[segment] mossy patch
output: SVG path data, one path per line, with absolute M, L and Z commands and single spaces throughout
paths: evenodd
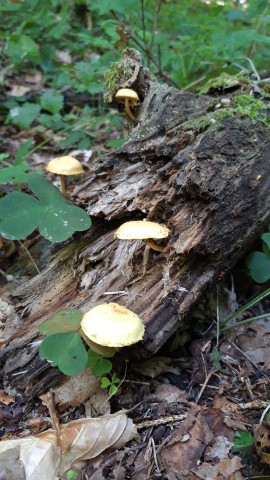
M 125 51 L 124 51 L 120 60 L 112 64 L 105 76 L 104 84 L 107 91 L 104 96 L 104 99 L 106 103 L 112 102 L 113 97 L 119 87 L 120 83 L 127 81 L 132 75 L 134 71 L 134 60 L 125 55 Z
M 239 87 L 242 85 L 248 85 L 252 82 L 248 79 L 242 75 L 231 75 L 227 73 L 223 73 L 217 77 L 212 78 L 207 81 L 203 86 L 198 89 L 199 94 L 204 94 L 218 92 L 228 90 Z
M 243 94 L 235 94 L 231 100 L 232 107 L 222 108 L 218 109 L 202 117 L 187 121 L 181 126 L 185 130 L 191 129 L 195 131 L 200 132 L 210 129 L 217 129 L 223 119 L 236 116 L 239 117 L 249 117 L 252 124 L 261 123 L 268 127 L 270 126 L 270 117 L 269 112 L 267 115 L 267 106 L 264 102 L 249 95 Z

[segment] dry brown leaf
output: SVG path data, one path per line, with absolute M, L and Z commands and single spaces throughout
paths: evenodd
M 0 389 L 0 402 L 1 402 L 6 405 L 10 405 L 8 404 L 13 403 L 15 402 L 15 398 L 12 396 L 5 394 L 4 390 Z
M 77 406 L 84 402 L 95 393 L 99 390 L 101 390 L 100 385 L 100 380 L 98 379 L 92 374 L 90 369 L 86 369 L 78 375 L 71 377 L 61 385 L 60 385 L 53 389 L 55 402 L 61 410 L 65 409 L 69 406 Z
M 254 435 L 256 451 L 260 458 L 263 463 L 270 465 L 270 452 L 269 454 L 270 448 L 270 430 L 269 426 L 265 426 L 260 424 L 254 426 Z
M 59 470 L 61 475 L 71 468 L 74 463 L 79 461 L 92 459 L 108 448 L 121 448 L 127 442 L 137 436 L 137 431 L 132 421 L 122 411 L 115 414 L 91 419 L 80 419 L 61 426 L 59 439 L 57 436 L 56 431 L 51 429 L 36 436 L 23 439 L 6 441 L 0 442 L 0 454 L 11 448 L 19 446 L 20 450 L 20 457 L 25 469 L 25 480 L 57 480 Z M 57 445 L 58 441 L 61 448 Z

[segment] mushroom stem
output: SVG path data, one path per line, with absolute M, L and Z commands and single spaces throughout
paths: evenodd
M 66 176 L 64 175 L 60 175 L 61 189 L 62 194 L 65 196 L 67 196 L 66 180 Z
M 127 113 L 132 120 L 137 123 L 137 119 L 136 118 L 133 114 L 130 109 L 130 100 L 129 98 L 125 98 L 125 108 Z
M 150 239 L 144 239 L 144 242 L 151 248 L 156 251 L 163 252 L 165 249 L 166 248 L 162 246 L 157 244 L 154 240 Z

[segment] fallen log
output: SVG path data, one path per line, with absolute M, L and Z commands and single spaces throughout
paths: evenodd
M 145 322 L 146 332 L 143 342 L 128 350 L 129 357 L 140 356 L 149 357 L 158 351 L 177 329 L 184 327 L 194 307 L 245 253 L 270 220 L 269 130 L 261 121 L 254 123 L 251 118 L 232 108 L 216 108 L 221 96 L 197 95 L 180 91 L 165 84 L 160 84 L 144 69 L 138 52 L 128 50 L 121 61 L 121 69 L 128 61 L 128 69 L 121 70 L 113 87 L 106 97 L 111 100 L 118 87 L 133 87 L 138 93 L 142 103 L 137 110 L 138 123 L 130 122 L 128 139 L 120 149 L 93 161 L 89 178 L 79 184 L 73 192 L 79 204 L 85 206 L 93 221 L 93 227 L 86 233 L 78 234 L 58 252 L 40 274 L 10 292 L 9 302 L 15 309 L 5 322 L 14 321 L 17 328 L 0 354 L 5 386 L 29 396 L 41 394 L 60 380 L 58 371 L 39 359 L 37 341 L 40 337 L 37 327 L 60 310 L 76 308 L 86 311 L 98 304 L 113 301 L 124 305 L 138 314 Z M 151 250 L 141 241 L 122 241 L 114 238 L 114 230 L 125 221 L 144 218 L 165 224 L 172 232 L 163 253 Z

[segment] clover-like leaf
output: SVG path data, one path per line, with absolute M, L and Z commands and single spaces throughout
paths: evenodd
M 102 357 L 97 353 L 90 349 L 88 351 L 88 356 L 87 367 L 91 369 L 94 376 L 98 377 L 104 374 L 109 373 L 112 369 L 112 364 L 109 360 L 105 359 Z
M 28 173 L 31 169 L 31 168 L 27 162 L 23 162 L 18 165 L 13 166 L 5 167 L 0 170 L 0 183 L 15 183 L 13 182 L 23 183 L 27 182 Z
M 250 254 L 247 259 L 247 265 L 249 272 L 249 273 L 253 279 L 254 280 L 258 283 L 263 283 L 270 279 L 270 256 L 262 252 L 256 251 Z
M 79 374 L 86 366 L 88 359 L 87 352 L 78 333 L 72 332 L 67 333 L 56 333 L 48 336 L 43 340 L 39 350 L 40 358 L 49 360 L 53 366 L 57 366 L 65 375 L 73 376 Z
M 61 242 L 67 239 L 76 231 L 84 231 L 91 227 L 91 220 L 88 214 L 82 209 L 75 206 L 64 197 L 57 188 L 52 185 L 51 183 L 35 172 L 28 175 L 28 184 L 39 200 L 27 194 L 20 192 L 14 192 L 0 199 L 0 233 L 3 237 L 15 240 L 23 239 L 38 227 L 40 232 L 44 237 L 53 242 Z
M 43 335 L 49 335 L 57 333 L 73 332 L 77 332 L 79 329 L 83 314 L 80 310 L 74 310 L 59 311 L 52 319 L 47 320 L 40 325 L 39 330 Z

